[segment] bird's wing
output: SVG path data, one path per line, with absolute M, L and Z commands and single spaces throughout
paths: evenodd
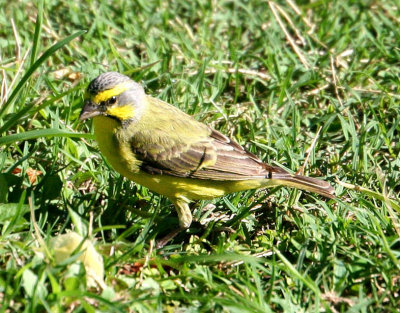
M 261 178 L 265 178 L 268 174 L 265 165 L 252 155 L 248 153 L 235 143 L 229 140 L 221 141 L 211 136 L 190 144 L 178 144 L 167 147 L 158 147 L 154 145 L 138 148 L 133 145 L 131 146 L 136 158 L 142 162 L 140 167 L 142 171 L 153 174 L 170 175 L 180 177 L 225 181 L 230 180 L 241 180 Z M 213 130 L 212 135 L 219 134 L 216 136 L 222 135 Z M 153 153 L 158 150 L 158 153 Z
M 151 97 L 151 101 L 156 101 L 156 106 L 151 106 L 154 111 L 149 114 L 156 114 L 162 119 L 164 109 L 173 110 L 175 116 L 172 120 L 161 122 L 157 125 L 140 125 L 141 131 L 131 136 L 130 146 L 136 158 L 141 161 L 140 169 L 147 173 L 199 179 L 224 181 L 256 179 L 270 177 L 272 173 L 286 171 L 265 164 L 254 155 L 246 151 L 237 143 L 220 133 L 193 119 L 189 116 L 166 103 Z M 142 118 L 144 124 L 147 118 Z
M 280 172 L 286 172 L 278 167 L 274 167 L 264 163 L 255 155 L 247 151 L 237 143 L 219 132 L 213 129 L 209 137 L 214 150 L 215 148 L 216 160 L 214 164 L 205 167 L 200 171 L 194 172 L 191 177 L 202 179 L 225 180 L 245 180 L 271 177 L 271 173 Z

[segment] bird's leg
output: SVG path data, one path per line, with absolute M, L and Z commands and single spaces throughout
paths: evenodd
M 159 240 L 158 240 L 156 244 L 156 248 L 161 248 L 171 240 L 178 234 L 182 231 L 188 229 L 190 226 L 192 222 L 192 215 L 189 206 L 189 200 L 183 197 L 181 197 L 173 200 L 171 199 L 173 202 L 177 211 L 179 220 L 179 228 L 176 229 L 172 231 L 168 234 Z

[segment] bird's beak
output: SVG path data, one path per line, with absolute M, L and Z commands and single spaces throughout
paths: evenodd
M 102 114 L 103 113 L 99 110 L 99 106 L 95 104 L 89 100 L 85 100 L 83 109 L 82 110 L 79 117 L 80 121 L 85 120 L 89 118 L 93 118 L 94 117 Z

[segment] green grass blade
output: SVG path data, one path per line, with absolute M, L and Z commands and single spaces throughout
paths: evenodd
M 41 129 L 39 130 L 34 130 L 22 133 L 5 136 L 0 138 L 0 145 L 5 145 L 10 144 L 21 141 L 33 139 L 43 137 L 58 137 L 91 138 L 94 136 L 86 133 L 77 133 L 64 130 L 56 129 Z
M 400 206 L 395 200 L 387 198 L 382 194 L 367 188 L 360 186 L 358 186 L 344 182 L 338 180 L 337 182 L 344 187 L 353 190 L 358 191 L 369 196 L 384 202 L 387 201 L 389 205 L 391 205 L 399 214 L 400 212 Z
M 81 85 L 78 85 L 73 88 L 69 89 L 66 91 L 57 95 L 35 108 L 35 104 L 30 104 L 26 106 L 22 109 L 14 114 L 0 129 L 0 134 L 4 133 L 5 132 L 12 127 L 19 123 L 19 122 L 22 118 L 26 119 L 30 117 L 46 107 L 46 106 L 50 105 L 56 101 L 71 93 L 76 91 L 77 90 L 81 89 Z
M 39 46 L 43 19 L 43 8 L 44 0 L 40 0 L 38 4 L 38 11 L 36 20 L 34 37 L 31 55 L 31 61 L 30 63 L 31 67 L 36 59 L 36 58 Z
M 0 110 L 0 119 L 8 107 L 15 99 L 19 92 L 37 68 L 47 59 L 59 49 L 74 39 L 82 35 L 87 31 L 81 30 L 71 35 L 55 44 L 43 53 L 43 55 L 30 67 L 26 73 L 22 78 L 11 94 L 7 101 L 4 105 Z
M 307 276 L 302 275 L 290 262 L 278 249 L 274 248 L 274 251 L 281 261 L 284 263 L 285 267 L 282 267 L 282 269 L 298 279 L 314 292 L 317 297 L 320 297 L 321 293 L 317 285 Z

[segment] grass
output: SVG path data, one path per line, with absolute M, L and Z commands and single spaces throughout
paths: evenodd
M 305 312 L 396 312 L 400 304 L 400 228 L 399 213 L 400 169 L 399 48 L 399 3 L 395 1 L 280 1 L 152 1 L 104 1 L 68 2 L 53 0 L 33 2 L 0 0 L 0 71 L 1 75 L 0 114 L 0 312 Z M 167 101 L 233 138 L 267 162 L 295 171 L 303 167 L 307 175 L 323 177 L 335 187 L 339 199 L 328 201 L 317 196 L 286 188 L 250 191 L 192 204 L 196 223 L 161 250 L 154 250 L 154 240 L 178 224 L 170 201 L 118 176 L 101 156 L 90 133 L 91 126 L 78 120 L 85 88 L 91 79 L 107 70 L 116 70 L 127 74 L 144 85 L 148 93 Z M 103 256 L 105 267 L 104 286 L 87 287 L 86 268 L 77 260 L 79 253 L 58 265 L 52 256 L 50 239 L 71 230 L 95 240 L 96 249 Z

